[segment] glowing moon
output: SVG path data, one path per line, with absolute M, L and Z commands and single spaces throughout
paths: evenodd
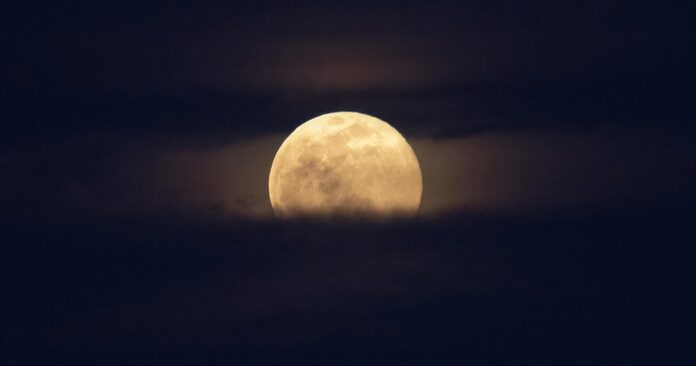
M 387 123 L 369 115 L 353 112 L 337 112 L 322 115 L 312 119 L 299 126 L 283 143 L 274 158 L 269 177 L 269 193 L 272 206 L 276 215 L 283 218 L 303 216 L 372 216 L 387 217 L 416 215 L 420 204 L 422 191 L 422 176 L 418 161 L 413 150 L 399 132 Z

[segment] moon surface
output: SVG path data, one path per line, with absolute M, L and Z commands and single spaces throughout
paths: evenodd
M 386 122 L 371 116 L 355 112 L 337 112 L 322 115 L 308 121 L 296 128 L 281 145 L 273 161 L 269 178 L 269 194 L 274 213 L 281 218 L 289 218 L 309 216 L 316 217 L 354 216 L 383 217 L 412 216 L 416 214 L 420 205 L 422 190 L 422 177 L 420 167 L 414 151 L 401 134 Z

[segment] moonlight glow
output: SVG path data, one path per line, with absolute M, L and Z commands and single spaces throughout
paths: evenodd
M 301 125 L 283 142 L 274 159 L 269 178 L 269 195 L 274 212 L 280 217 L 361 215 L 378 216 L 411 216 L 416 213 L 420 204 L 422 189 L 422 178 L 420 168 L 414 152 L 401 134 L 388 124 L 374 117 L 354 112 L 338 112 L 319 116 Z

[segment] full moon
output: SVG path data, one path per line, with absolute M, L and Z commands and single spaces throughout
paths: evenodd
M 274 158 L 269 177 L 269 194 L 274 213 L 281 218 L 339 216 L 394 217 L 413 216 L 417 213 L 420 204 L 422 191 L 422 177 L 420 167 L 414 151 L 401 134 L 386 122 L 371 116 L 354 112 L 336 112 L 322 115 L 305 122 L 294 130 L 281 145 Z

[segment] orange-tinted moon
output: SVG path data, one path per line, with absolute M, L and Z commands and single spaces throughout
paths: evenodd
M 371 116 L 354 112 L 336 112 L 322 115 L 305 122 L 289 135 L 277 152 L 272 165 L 269 178 L 269 195 L 274 212 L 278 217 L 285 218 L 308 216 L 372 216 L 387 217 L 416 215 L 420 204 L 422 191 L 422 175 L 415 153 L 401 134 L 386 122 Z

